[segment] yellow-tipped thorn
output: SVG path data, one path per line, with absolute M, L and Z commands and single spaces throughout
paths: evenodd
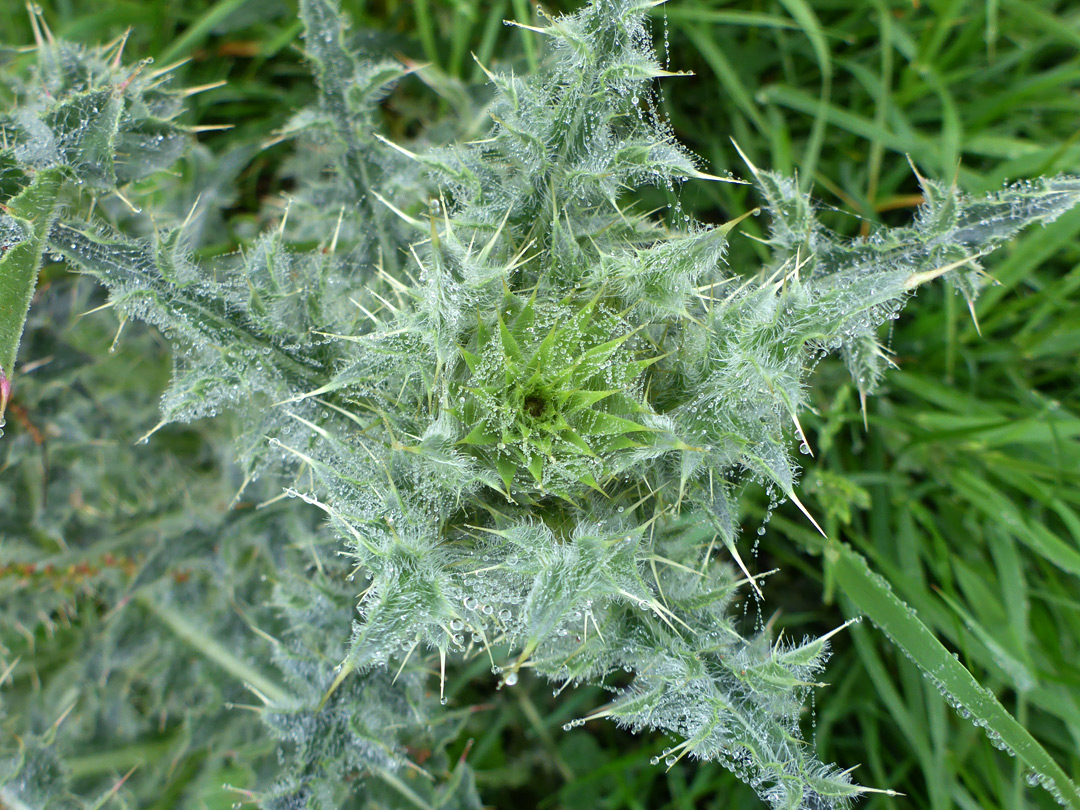
M 151 436 L 164 427 L 168 421 L 162 420 L 149 431 L 138 439 L 134 444 L 143 444 L 147 442 Z
M 330 698 L 352 671 L 352 664 L 346 659 L 340 666 L 337 674 L 318 705 L 316 711 L 319 712 L 323 709 Z
M 112 342 L 108 350 L 110 354 L 115 353 L 117 347 L 123 330 L 127 322 L 127 318 L 123 317 L 120 321 Z
M 285 207 L 279 227 L 278 234 L 279 239 L 284 237 L 285 229 L 291 208 L 292 202 L 291 197 L 286 203 Z
M 130 768 L 125 775 L 118 780 L 106 794 L 102 799 L 107 800 L 118 793 L 120 789 L 126 782 L 139 766 L 138 764 Z M 104 803 L 100 800 L 99 801 L 99 806 Z
M 861 793 L 876 793 L 891 797 L 903 797 L 907 795 L 891 789 L 880 789 L 864 787 L 859 787 L 858 790 Z
M 815 640 L 818 642 L 825 641 L 838 634 L 852 625 L 861 621 L 861 618 L 857 617 L 847 620 L 842 624 Z
M 244 686 L 258 698 L 261 700 L 264 706 L 268 706 L 272 705 L 274 701 L 266 694 L 254 685 L 245 682 Z M 253 707 L 253 710 L 257 711 L 257 712 L 262 710 L 257 707 Z
M 545 35 L 549 33 L 548 29 L 530 25 L 511 20 L 504 20 L 504 24 L 528 30 Z
M 55 40 L 50 29 L 45 21 L 43 14 L 40 8 L 27 0 L 26 4 L 26 8 L 30 16 L 32 26 L 36 41 L 39 47 L 46 41 L 51 45 L 55 45 Z M 42 37 L 42 31 L 44 34 L 44 40 Z
M 121 66 L 122 60 L 122 56 L 132 29 L 130 26 L 120 38 L 119 37 L 117 51 L 112 61 L 112 68 L 117 69 Z
M 220 125 L 198 125 L 185 127 L 187 131 L 196 134 L 204 132 L 230 130 L 234 128 L 234 125 L 228 124 L 224 124 Z
M 926 178 L 920 173 L 912 158 L 910 154 L 905 153 L 905 156 L 912 170 L 920 184 L 924 184 L 926 182 Z
M 511 212 L 512 208 L 508 207 L 506 212 L 503 218 L 487 243 L 481 250 L 478 257 L 480 262 L 486 261 L 495 245 L 505 226 Z M 444 203 L 444 211 L 446 207 Z
M 181 231 L 185 230 L 190 223 L 201 200 L 201 192 L 200 192 L 190 209 L 184 221 L 181 226 Z
M 74 700 L 66 709 L 64 709 L 51 726 L 51 731 L 54 732 L 59 728 L 70 713 L 71 713 L 77 704 Z
M 329 247 L 329 252 L 331 255 L 335 253 L 343 220 L 345 209 L 343 205 L 340 210 L 339 215 L 331 243 Z
M 386 145 L 391 147 L 406 156 L 416 161 L 420 160 L 418 155 L 388 139 L 378 133 L 373 133 L 374 137 Z
M 864 426 L 864 431 L 868 431 L 868 423 L 866 402 L 867 402 L 866 392 L 860 388 L 859 393 L 860 401 L 860 405 Z
M 802 442 L 805 446 L 811 457 L 815 457 L 805 432 L 802 427 L 797 415 L 793 411 L 792 418 Z
M 904 281 L 904 290 L 911 290 L 927 282 L 939 277 L 952 270 L 960 267 L 984 256 L 988 250 L 984 252 L 972 255 L 927 271 L 918 272 L 912 274 Z
M 759 175 L 759 170 L 747 156 L 735 140 L 731 137 L 731 141 L 741 158 L 755 176 Z
M 132 213 L 137 214 L 141 213 L 142 209 L 134 204 L 118 189 L 113 189 L 112 193 L 125 204 Z
M 9 677 L 21 660 L 21 655 L 20 657 L 16 657 L 0 675 L 0 686 L 2 686 Z
M 978 335 L 982 337 L 981 329 L 975 308 L 974 301 L 968 298 L 967 302 L 970 314 Z
M 445 704 L 446 700 L 445 695 L 445 676 L 446 654 L 445 648 L 441 647 L 439 648 L 440 658 L 440 702 Z
M 289 139 L 292 135 L 285 133 L 276 133 L 274 136 L 262 142 L 259 146 L 259 150 L 266 150 Z
M 424 229 L 424 224 L 418 220 L 399 209 L 375 191 L 369 192 L 378 200 L 400 218 L 412 225 L 420 229 Z
M 796 281 L 800 281 L 800 271 L 802 267 L 807 265 L 813 257 L 813 254 L 808 255 L 805 260 L 800 260 L 799 250 L 797 249 L 794 272 L 793 276 Z
M 760 598 L 763 598 L 763 594 L 755 579 L 750 573 L 744 562 L 738 552 L 734 542 L 729 543 L 725 543 L 734 560 L 747 579 L 751 586 Z
M 827 535 L 820 526 L 794 492 L 787 492 L 788 496 L 813 525 L 822 536 L 827 539 Z
M 148 75 L 152 78 L 158 78 L 184 65 L 191 61 L 192 57 L 187 57 L 155 70 Z
M 497 77 L 493 72 L 482 63 L 474 52 L 470 52 L 472 57 L 475 62 L 485 74 L 490 81 L 496 81 Z
M 200 93 L 221 87 L 229 83 L 225 80 L 221 80 L 219 81 L 197 86 L 186 88 L 180 91 L 179 95 L 183 97 L 190 97 Z
M 671 770 L 679 761 L 689 753 L 690 749 L 686 748 L 679 754 L 671 764 L 667 765 L 666 772 Z
M 44 39 L 40 30 L 36 13 L 32 5 L 28 0 L 26 3 L 26 8 L 29 15 L 33 33 L 38 48 L 44 47 Z
M 747 181 L 733 177 L 722 177 L 702 172 L 696 170 L 692 170 L 689 175 L 696 179 L 746 185 L 751 184 Z
M 760 208 L 756 207 L 733 219 L 728 221 L 719 226 L 720 233 L 727 234 L 737 225 L 749 217 L 755 215 L 760 212 Z

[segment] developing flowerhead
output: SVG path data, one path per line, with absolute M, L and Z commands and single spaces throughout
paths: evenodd
M 466 364 L 455 386 L 453 413 L 470 431 L 458 444 L 497 470 L 508 496 L 530 502 L 548 493 L 572 500 L 587 487 L 602 491 L 602 481 L 617 470 L 617 458 L 621 450 L 640 446 L 646 428 L 635 418 L 647 410 L 641 390 L 642 373 L 656 358 L 646 358 L 646 344 L 619 314 L 596 298 L 576 307 L 569 301 L 545 304 L 508 293 L 492 320 L 478 316 L 478 324 L 469 344 L 461 349 Z

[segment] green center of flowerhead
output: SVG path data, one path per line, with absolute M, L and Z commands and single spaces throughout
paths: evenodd
M 549 493 L 572 500 L 587 487 L 601 489 L 601 481 L 619 470 L 620 451 L 641 446 L 646 429 L 639 421 L 644 411 L 641 375 L 654 360 L 648 358 L 647 343 L 613 310 L 596 299 L 575 306 L 568 302 L 542 302 L 508 294 L 493 319 L 478 315 L 477 328 L 462 352 L 465 363 L 454 383 L 452 411 L 469 431 L 460 442 L 477 460 L 496 469 L 508 496 L 528 500 Z
M 539 393 L 534 392 L 527 395 L 524 400 L 523 404 L 526 414 L 534 420 L 538 420 L 548 410 L 549 404 Z

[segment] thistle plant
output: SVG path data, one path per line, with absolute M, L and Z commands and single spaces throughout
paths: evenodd
M 912 225 L 847 240 L 821 225 L 812 200 L 789 178 L 746 163 L 769 222 L 768 262 L 731 268 L 724 259 L 740 221 L 718 226 L 638 211 L 632 192 L 653 185 L 677 195 L 682 183 L 743 182 L 711 175 L 676 139 L 660 110 L 654 84 L 668 75 L 653 51 L 645 0 L 597 0 L 535 29 L 549 48 L 541 69 L 528 76 L 489 70 L 491 129 L 483 139 L 455 140 L 452 125 L 399 144 L 380 133 L 379 102 L 408 68 L 355 53 L 334 0 L 301 0 L 305 48 L 319 85 L 318 103 L 296 115 L 279 137 L 295 141 L 296 194 L 283 208 L 267 210 L 268 229 L 236 255 L 198 260 L 191 216 L 160 221 L 152 234 L 98 214 L 97 199 L 137 194 L 140 180 L 180 159 L 180 97 L 161 72 L 123 66 L 119 47 L 85 51 L 41 35 L 37 72 L 3 117 L 2 283 L 27 291 L 44 254 L 102 282 L 119 317 L 147 321 L 170 340 L 174 364 L 159 427 L 226 414 L 246 488 L 280 500 L 249 521 L 224 512 L 218 525 L 243 553 L 227 576 L 258 610 L 272 653 L 259 656 L 255 634 L 233 643 L 247 655 L 204 643 L 203 654 L 258 693 L 257 715 L 282 742 L 284 771 L 263 780 L 252 796 L 265 807 L 381 806 L 402 800 L 410 741 L 423 736 L 440 753 L 453 735 L 426 683 L 442 697 L 456 658 L 488 657 L 495 688 L 513 688 L 528 672 L 558 685 L 602 684 L 613 700 L 569 725 L 608 718 L 635 732 L 656 730 L 671 736 L 666 765 L 688 757 L 723 762 L 775 809 L 842 807 L 864 792 L 839 766 L 818 762 L 803 740 L 799 715 L 826 664 L 830 634 L 793 643 L 737 621 L 735 599 L 763 597 L 762 583 L 739 553 L 739 494 L 752 482 L 801 508 L 794 445 L 810 450 L 798 416 L 807 408 L 807 379 L 822 356 L 839 352 L 863 398 L 874 392 L 889 361 L 877 333 L 921 285 L 940 278 L 972 301 L 985 280 L 981 259 L 1029 224 L 1051 220 L 1080 201 L 1080 178 L 1056 177 L 1015 185 L 975 200 L 946 185 L 920 177 L 925 201 Z M 184 643 L 197 633 L 161 584 L 162 561 L 196 541 L 164 544 L 111 598 L 154 617 Z M 433 804 L 479 807 L 467 765 L 444 765 L 443 779 L 422 782 Z M 45 790 L 26 775 L 26 755 L 0 788 L 4 803 L 30 806 Z M 0 366 L 9 380 L 28 291 L 15 304 Z M 89 722 L 72 732 L 88 742 L 97 732 Z M 305 502 L 326 522 L 320 529 L 306 519 Z

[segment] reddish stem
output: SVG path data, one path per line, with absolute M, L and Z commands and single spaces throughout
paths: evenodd
M 10 398 L 11 390 L 11 383 L 1 369 L 0 371 L 0 426 L 2 426 L 6 408 Z

